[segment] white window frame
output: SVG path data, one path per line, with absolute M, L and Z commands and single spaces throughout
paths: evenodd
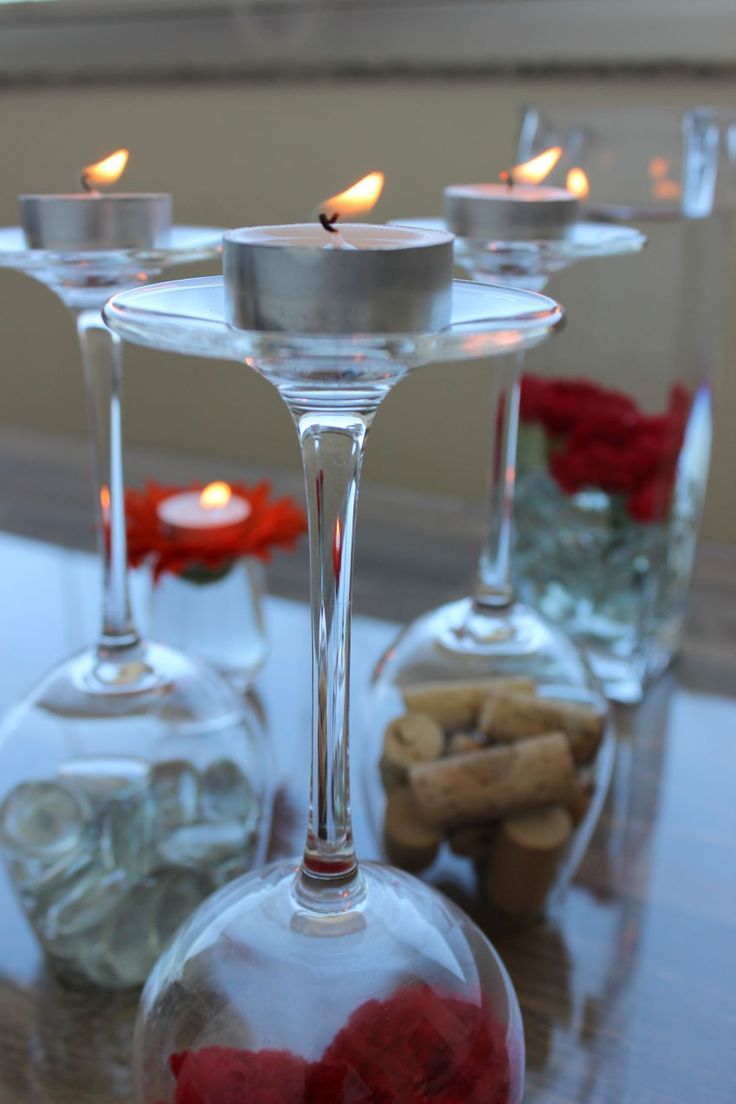
M 526 69 L 629 68 L 685 66 L 733 72 L 736 67 L 736 0 L 52 0 L 0 4 L 0 81 L 195 76 L 393 72 L 507 72 Z

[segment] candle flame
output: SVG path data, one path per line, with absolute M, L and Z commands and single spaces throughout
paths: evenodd
M 567 173 L 566 182 L 567 190 L 577 197 L 583 199 L 587 197 L 589 193 L 589 182 L 586 174 L 580 167 L 574 167 Z
M 527 162 L 519 164 L 506 173 L 502 173 L 500 178 L 505 181 L 509 181 L 514 184 L 518 183 L 535 184 L 541 183 L 553 170 L 562 156 L 562 147 L 551 147 Z
M 221 508 L 227 505 L 232 497 L 232 490 L 226 482 L 216 481 L 209 484 L 202 490 L 199 500 L 200 506 L 204 509 L 214 509 Z
M 105 516 L 109 513 L 111 498 L 109 489 L 107 485 L 103 485 L 100 490 L 100 502 L 102 511 Z
M 682 190 L 680 183 L 674 180 L 666 179 L 661 179 L 652 181 L 652 194 L 654 198 L 662 200 L 678 200 L 681 198 Z
M 670 163 L 668 159 L 660 156 L 655 156 L 649 161 L 648 168 L 649 175 L 652 180 L 660 180 L 666 177 L 669 171 Z
M 84 168 L 81 175 L 83 186 L 87 189 L 92 189 L 102 185 L 114 184 L 120 177 L 124 171 L 128 161 L 129 152 L 126 148 L 121 148 L 100 161 Z
M 320 205 L 319 210 L 326 214 L 330 221 L 340 218 L 352 217 L 370 212 L 377 202 L 383 189 L 385 177 L 381 171 L 375 171 L 368 174 L 344 191 L 327 199 Z

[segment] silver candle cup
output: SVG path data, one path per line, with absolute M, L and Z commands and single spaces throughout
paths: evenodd
M 241 228 L 225 233 L 223 258 L 227 319 L 231 326 L 242 329 L 303 334 L 415 333 L 440 331 L 450 323 L 453 256 L 453 235 L 444 231 L 365 224 L 345 225 L 341 248 L 333 243 L 332 236 L 318 224 Z
M 578 199 L 565 189 L 520 185 L 511 188 L 498 184 L 474 184 L 470 185 L 452 185 L 444 188 L 444 216 L 449 229 L 458 237 L 480 241 L 512 241 L 562 238 L 577 218 L 579 206 Z
M 106 251 L 163 247 L 167 245 L 172 221 L 172 197 L 166 193 L 126 193 L 92 194 L 81 193 L 66 195 L 23 195 L 19 197 L 20 217 L 29 248 L 65 252 Z

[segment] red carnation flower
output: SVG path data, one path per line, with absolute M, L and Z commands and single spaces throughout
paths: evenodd
M 308 1067 L 308 1063 L 290 1052 L 265 1050 L 254 1052 L 212 1045 L 195 1052 L 189 1051 L 171 1056 L 169 1064 L 177 1082 L 172 1104 L 294 1104 L 303 1100 Z
M 554 440 L 549 459 L 549 471 L 563 493 L 573 494 L 586 488 L 596 488 L 611 494 L 623 494 L 629 515 L 639 522 L 662 521 L 668 513 L 692 398 L 679 383 L 672 388 L 667 412 L 660 415 L 644 415 L 626 395 L 584 380 L 548 380 L 526 375 L 521 383 L 521 420 L 540 423 Z
M 247 1051 L 215 1046 L 173 1055 L 169 1064 L 176 1081 L 172 1104 L 508 1104 L 510 1080 L 508 1057 L 503 1029 L 494 1021 L 486 1005 L 439 994 L 424 983 L 403 987 L 385 1001 L 369 1000 L 356 1010 L 316 1064 L 285 1051 Z
M 236 483 L 231 484 L 233 492 L 250 503 L 250 513 L 241 523 L 222 532 L 209 531 L 206 543 L 197 541 L 196 535 L 188 536 L 166 529 L 161 523 L 156 509 L 163 500 L 183 490 L 203 490 L 203 484 L 192 484 L 185 488 L 159 485 L 153 480 L 147 482 L 143 491 L 128 489 L 125 495 L 126 520 L 129 564 L 135 567 L 147 561 L 151 564 L 155 580 L 164 572 L 180 574 L 195 568 L 219 571 L 241 557 L 250 555 L 268 561 L 273 548 L 291 549 L 298 538 L 306 529 L 306 519 L 302 510 L 288 497 L 270 501 L 270 484 L 263 482 L 251 487 Z

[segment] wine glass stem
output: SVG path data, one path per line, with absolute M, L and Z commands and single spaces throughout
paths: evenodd
M 133 622 L 129 601 L 122 448 L 122 386 L 121 339 L 106 327 L 98 310 L 78 310 L 76 317 L 84 370 L 92 455 L 93 483 L 98 544 L 103 566 L 103 613 L 101 634 L 98 643 L 99 650 L 107 656 L 112 652 L 139 644 L 139 636 Z
M 487 537 L 480 556 L 474 593 L 474 604 L 477 610 L 489 611 L 505 609 L 514 602 L 514 591 L 511 576 L 511 553 L 518 436 L 521 375 L 524 354 L 519 354 L 513 359 L 507 360 L 492 373 L 491 461 L 488 476 L 488 523 Z
M 353 843 L 350 808 L 348 730 L 351 602 L 355 517 L 363 446 L 372 416 L 362 413 L 293 412 L 300 440 L 305 476 L 309 529 L 312 633 L 312 749 L 310 805 L 306 843 L 301 874 L 309 880 L 345 882 L 358 871 Z

